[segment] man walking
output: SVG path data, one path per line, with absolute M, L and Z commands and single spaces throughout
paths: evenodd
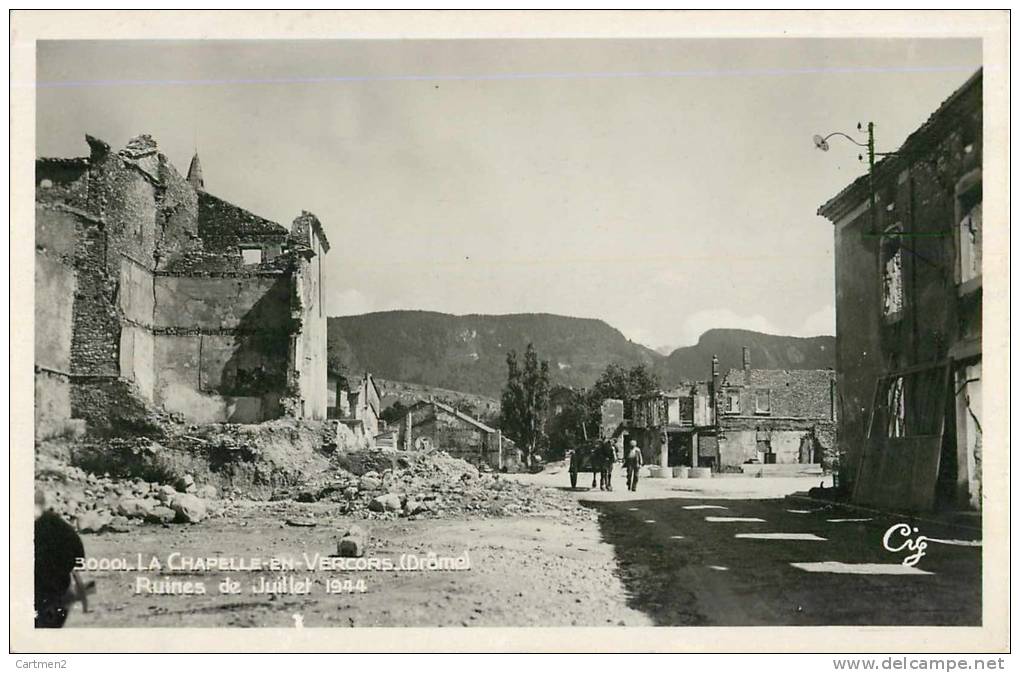
M 625 458 L 627 473 L 627 483 L 629 491 L 636 491 L 640 469 L 643 464 L 641 452 L 635 440 L 631 440 L 629 450 Z

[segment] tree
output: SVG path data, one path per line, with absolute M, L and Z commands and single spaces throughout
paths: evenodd
M 543 446 L 545 439 L 545 425 L 549 396 L 549 366 L 547 361 L 540 361 L 533 345 L 529 343 L 525 353 L 523 367 L 519 364 L 516 351 L 510 351 L 507 355 L 507 383 L 502 393 L 500 426 L 522 449 L 525 464 L 530 467 L 534 456 Z
M 598 437 L 603 420 L 601 416 L 603 402 L 607 399 L 619 399 L 623 401 L 625 416 L 630 417 L 634 398 L 654 393 L 660 389 L 659 379 L 646 366 L 640 365 L 627 369 L 616 363 L 609 365 L 588 390 L 573 391 L 567 396 L 562 390 L 559 394 L 558 411 L 548 420 L 549 459 L 560 459 L 566 450 L 575 449 L 587 441 L 592 441 Z
M 380 414 L 379 418 L 389 423 L 393 423 L 403 418 L 406 414 L 409 408 L 408 406 L 403 404 L 399 399 L 391 405 L 383 410 Z
M 557 460 L 563 458 L 567 450 L 575 450 L 598 429 L 598 406 L 591 405 L 594 399 L 593 390 L 574 390 L 562 387 L 556 391 L 557 407 L 550 415 L 547 423 L 548 447 L 546 457 L 550 460 Z
M 661 386 L 658 377 L 644 365 L 637 365 L 628 370 L 615 363 L 609 365 L 593 386 L 592 391 L 594 407 L 598 409 L 604 399 L 623 399 L 625 417 L 631 417 L 633 399 L 657 392 Z

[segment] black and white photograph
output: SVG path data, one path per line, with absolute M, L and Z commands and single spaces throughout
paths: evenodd
M 483 34 L 354 35 L 357 13 L 184 13 L 223 29 L 180 29 L 182 14 L 153 11 L 120 19 L 120 12 L 14 14 L 12 37 L 31 80 L 11 71 L 29 154 L 12 160 L 12 282 L 23 307 L 12 336 L 12 385 L 23 385 L 12 450 L 12 573 L 12 649 L 212 650 L 272 647 L 260 633 L 294 633 L 293 650 L 850 651 L 871 648 L 984 652 L 1008 651 L 1008 150 L 1006 105 L 1008 12 L 890 12 L 888 29 L 862 33 L 860 12 L 801 14 L 768 13 L 621 13 L 620 20 L 675 21 L 675 34 Z M 746 645 L 738 627 L 787 627 Z M 426 629 L 466 644 L 403 638 L 407 629 Z M 48 28 L 29 41 L 16 27 L 76 23 L 91 29 Z M 498 25 L 499 12 L 455 15 Z M 716 27 L 698 35 L 695 18 Z

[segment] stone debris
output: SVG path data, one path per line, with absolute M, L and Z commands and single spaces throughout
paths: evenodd
M 351 525 L 344 531 L 337 541 L 337 554 L 342 557 L 363 557 L 367 548 L 367 535 L 363 528 L 357 525 Z
M 80 533 L 99 533 L 104 531 L 113 523 L 112 516 L 109 511 L 103 510 L 101 511 L 86 511 L 81 513 L 76 519 L 76 527 Z
M 207 511 L 206 501 L 190 493 L 179 493 L 173 499 L 171 503 L 171 507 L 177 515 L 177 520 L 182 523 L 197 523 L 201 521 L 206 517 Z
M 369 504 L 369 509 L 378 512 L 399 512 L 402 508 L 401 495 L 394 493 L 388 493 L 388 494 L 377 496 L 372 499 Z
M 177 480 L 178 485 L 192 488 L 192 493 L 179 492 L 173 485 L 134 479 L 116 479 L 109 476 L 92 474 L 50 456 L 42 454 L 36 456 L 36 488 L 42 490 L 46 497 L 47 507 L 75 525 L 82 533 L 121 532 L 128 530 L 131 524 L 144 523 L 157 524 L 184 523 L 197 523 L 212 515 L 222 513 L 222 504 L 215 499 L 216 488 L 207 486 L 197 487 L 193 478 Z
M 161 505 L 153 508 L 152 512 L 144 518 L 147 523 L 167 524 L 174 522 L 176 518 L 176 512 L 172 509 L 166 506 Z
M 431 519 L 457 517 L 557 516 L 568 519 L 589 520 L 596 516 L 591 510 L 579 506 L 573 499 L 554 490 L 523 484 L 496 473 L 480 472 L 475 466 L 440 451 L 424 453 L 389 452 L 400 455 L 378 460 L 358 459 L 361 466 L 395 465 L 378 472 L 373 469 L 358 475 L 338 466 L 337 460 L 330 469 L 315 473 L 299 486 L 277 486 L 266 499 L 281 504 L 280 523 L 291 526 L 311 527 L 317 524 L 307 510 L 294 510 L 293 503 L 329 505 L 329 516 L 353 516 L 368 519 Z M 221 516 L 249 498 L 231 489 L 224 498 L 214 484 L 199 483 L 192 474 L 168 477 L 165 483 L 92 474 L 51 456 L 39 454 L 36 466 L 36 487 L 46 492 L 48 506 L 84 532 L 101 532 L 143 523 L 159 525 L 194 523 Z M 354 539 L 344 544 L 338 538 L 338 550 L 345 545 L 347 554 L 363 553 L 365 540 Z
M 180 478 L 175 485 L 177 490 L 183 493 L 193 493 L 197 488 L 193 475 L 187 474 Z
M 286 519 L 285 524 L 294 527 L 314 527 L 318 524 L 314 519 L 305 517 L 293 517 Z
M 440 518 L 465 515 L 483 517 L 521 516 L 553 514 L 590 520 L 592 513 L 559 492 L 520 483 L 496 473 L 481 472 L 471 464 L 441 451 L 424 453 L 401 453 L 397 459 L 388 462 L 397 467 L 384 469 L 381 473 L 371 470 L 358 476 L 338 467 L 318 483 L 305 485 L 299 489 L 279 489 L 271 499 L 278 501 L 290 500 L 302 503 L 337 503 L 337 514 L 363 516 L 367 518 Z

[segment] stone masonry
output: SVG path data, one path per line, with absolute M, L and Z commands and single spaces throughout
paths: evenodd
M 191 422 L 259 422 L 283 416 L 323 420 L 326 415 L 326 321 L 323 311 L 323 260 L 330 247 L 318 218 L 304 211 L 289 229 L 207 193 L 197 154 L 186 177 L 179 174 L 150 136 L 140 135 L 116 153 L 104 141 L 88 136 L 89 157 L 36 160 L 36 425 L 40 438 L 80 427 L 83 420 L 96 429 L 143 430 L 156 412 L 170 413 Z

